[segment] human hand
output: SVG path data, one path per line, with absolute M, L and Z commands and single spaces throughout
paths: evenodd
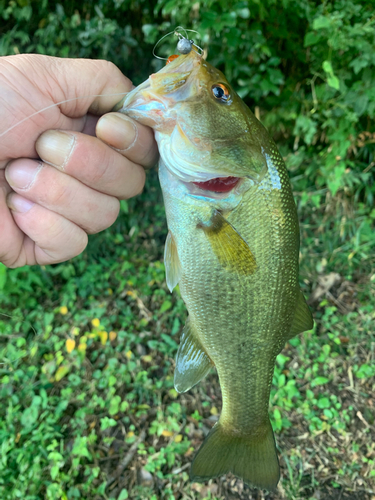
M 18 55 L 0 58 L 0 191 L 0 262 L 11 268 L 35 264 L 44 265 L 65 261 L 81 253 L 87 245 L 87 236 L 109 227 L 115 220 L 119 211 L 119 200 L 129 198 L 141 192 L 145 181 L 144 167 L 152 167 L 157 161 L 157 148 L 151 130 L 118 113 L 110 113 L 99 119 L 97 115 L 109 112 L 122 97 L 118 94 L 130 91 L 133 84 L 111 63 L 100 60 L 62 59 L 37 55 Z M 101 97 L 85 97 L 56 106 L 36 115 L 5 133 L 11 127 L 35 112 L 52 104 L 72 98 L 105 94 Z

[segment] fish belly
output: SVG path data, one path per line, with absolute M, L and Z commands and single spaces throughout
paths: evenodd
M 267 416 L 269 394 L 276 355 L 280 352 L 288 335 L 294 313 L 298 286 L 298 224 L 295 207 L 286 171 L 279 178 L 280 189 L 274 188 L 275 181 L 269 174 L 259 186 L 254 186 L 235 210 L 225 216 L 248 244 L 256 260 L 256 270 L 250 277 L 224 270 L 214 252 L 201 226 L 208 223 L 214 207 L 204 202 L 191 204 L 188 197 L 182 200 L 174 196 L 173 190 L 162 184 L 169 228 L 175 238 L 182 269 L 182 276 L 179 284 L 181 293 L 201 342 L 217 369 L 223 396 L 223 416 L 232 425 L 251 426 L 259 424 L 259 420 Z
M 219 423 L 228 435 L 261 436 L 271 433 L 268 415 L 269 398 L 276 355 L 281 351 L 290 330 L 295 310 L 298 285 L 298 269 L 299 231 L 295 205 L 286 171 L 278 172 L 277 181 L 272 170 L 258 186 L 254 186 L 245 194 L 241 203 L 225 217 L 247 243 L 256 261 L 255 272 L 247 276 L 223 269 L 202 228 L 202 224 L 208 224 L 215 206 L 203 200 L 190 203 L 188 194 L 181 199 L 168 185 L 162 185 L 169 228 L 175 239 L 182 270 L 179 287 L 189 313 L 190 322 L 194 325 L 200 342 L 217 369 L 223 398 L 223 407 Z

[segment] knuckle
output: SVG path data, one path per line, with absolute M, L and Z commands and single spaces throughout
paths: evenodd
M 59 241 L 65 240 L 67 235 L 66 232 L 66 227 L 65 220 L 60 217 L 55 217 L 52 213 L 45 216 L 45 222 L 43 225 L 35 227 L 34 230 L 35 240 L 42 246 L 49 246 L 53 247 L 56 242 Z M 45 234 L 48 234 L 48 240 L 44 242 Z
M 156 165 L 158 161 L 159 156 L 158 151 L 155 145 L 153 143 L 149 148 L 146 155 L 144 157 L 141 162 L 142 165 L 146 168 L 150 168 Z
M 105 60 L 101 60 L 100 63 L 101 64 L 102 64 L 104 68 L 103 69 L 111 73 L 115 71 L 116 73 L 118 70 L 118 69 L 115 64 L 110 61 Z
M 122 194 L 119 197 L 119 199 L 128 199 L 138 195 L 142 193 L 145 185 L 146 173 L 144 169 L 140 165 L 136 165 L 136 170 L 131 173 L 132 178 L 132 182 L 124 186 Z
M 55 194 L 52 201 L 53 201 L 53 204 L 56 205 L 63 206 L 67 204 L 69 197 L 68 198 L 68 193 L 66 188 L 60 188 Z
M 131 86 L 131 82 L 120 70 L 113 62 L 105 60 L 101 60 L 100 62 L 105 73 L 106 74 L 110 74 L 120 81 L 125 81 L 129 84 L 129 88 Z
M 43 239 L 43 240 L 38 241 L 39 246 L 52 258 L 54 262 L 64 261 L 74 257 L 83 252 L 87 245 L 88 239 L 87 233 L 73 223 L 59 217 L 57 218 L 51 217 L 50 223 L 47 231 L 45 231 L 48 235 L 48 241 Z
M 93 185 L 101 185 L 109 175 L 112 165 L 111 157 L 110 153 L 104 150 L 102 156 L 96 160 L 96 165 L 94 165 L 91 172 L 90 181 Z
M 43 184 L 39 191 L 39 203 L 46 207 L 59 206 L 65 206 L 69 205 L 71 200 L 74 196 L 71 183 L 67 182 L 66 183 L 60 182 L 53 182 L 48 185 L 47 183 Z M 59 180 L 62 181 L 63 178 L 59 176 Z
M 141 140 L 138 146 L 138 163 L 143 166 L 148 168 L 154 166 L 159 158 L 158 149 L 154 137 L 152 130 L 145 126 L 140 129 L 140 134 Z
M 21 267 L 25 264 L 23 257 L 22 259 L 23 253 L 23 247 L 15 249 L 0 249 L 0 262 L 10 269 Z
M 8 210 L 1 208 L 0 211 L 0 235 L 6 235 L 2 239 L 0 236 L 0 262 L 9 268 L 16 268 L 25 265 L 23 248 L 24 238 L 20 230 L 16 229 L 16 224 L 9 225 L 9 219 L 7 216 Z M 1 196 L 1 189 L 0 194 Z
M 144 170 L 142 169 L 141 177 L 141 181 L 137 187 L 137 191 L 136 191 L 135 195 L 140 195 L 143 191 L 145 185 L 146 175 Z
M 92 221 L 88 224 L 87 224 L 85 229 L 88 234 L 95 234 L 104 230 L 111 226 L 116 220 L 118 216 L 120 208 L 120 204 L 117 198 L 110 197 L 110 201 L 108 203 L 107 207 L 102 211 L 100 216 L 100 220 Z
M 87 246 L 88 242 L 88 237 L 86 232 L 82 231 L 80 231 L 80 237 L 76 239 L 75 246 L 75 251 L 73 256 L 72 254 L 72 257 L 76 256 L 80 254 L 84 251 Z
M 113 202 L 112 206 L 109 210 L 107 216 L 107 227 L 111 226 L 116 220 L 119 214 L 120 208 L 120 204 L 118 200 L 114 198 L 113 197 Z

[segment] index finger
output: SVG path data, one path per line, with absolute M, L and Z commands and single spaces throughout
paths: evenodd
M 41 135 L 36 144 L 36 148 L 41 159 L 50 165 L 98 191 L 122 199 L 126 199 L 140 193 L 143 188 L 145 177 L 144 169 L 139 165 L 126 158 L 108 146 L 99 139 L 82 133 L 51 130 Z

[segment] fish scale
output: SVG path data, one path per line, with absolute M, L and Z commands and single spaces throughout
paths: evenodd
M 176 58 L 158 73 L 135 89 L 126 97 L 122 111 L 137 120 L 154 128 L 160 152 L 159 174 L 165 205 L 169 231 L 165 251 L 166 282 L 171 290 L 178 284 L 189 314 L 182 336 L 176 359 L 175 387 L 178 392 L 185 392 L 195 385 L 215 366 L 218 374 L 222 393 L 223 406 L 219 420 L 207 436 L 193 461 L 190 474 L 192 481 L 202 481 L 231 472 L 253 486 L 268 489 L 276 488 L 280 473 L 274 438 L 268 414 L 269 398 L 276 356 L 289 338 L 312 327 L 312 318 L 298 284 L 299 229 L 296 209 L 285 165 L 274 143 L 264 128 L 229 85 L 223 74 L 205 61 L 197 51 L 192 50 L 190 54 Z M 214 191 L 221 178 L 224 185 L 230 179 L 239 179 L 228 189 Z M 225 88 L 225 102 L 219 101 Z M 223 92 L 212 92 L 216 85 Z
M 169 198 L 168 186 L 163 186 L 164 197 L 169 228 L 176 236 L 183 273 L 179 284 L 181 293 L 199 334 L 199 338 L 216 367 L 223 393 L 223 413 L 232 415 L 231 419 L 241 427 L 258 425 L 260 418 L 268 418 L 268 401 L 274 366 L 274 358 L 281 348 L 291 325 L 293 308 L 296 298 L 296 287 L 298 275 L 298 243 L 295 238 L 298 228 L 295 205 L 289 189 L 290 196 L 280 195 L 280 190 L 272 189 L 271 175 L 267 175 L 260 186 L 252 188 L 247 197 L 252 199 L 252 204 L 243 203 L 227 216 L 227 220 L 234 225 L 248 244 L 257 261 L 258 271 L 250 277 L 238 277 L 235 284 L 231 274 L 224 274 L 213 251 L 207 242 L 204 234 L 197 229 L 191 235 L 191 228 L 197 225 L 201 213 L 186 209 L 176 214 L 174 200 Z M 280 183 L 290 183 L 285 168 L 280 171 Z M 240 354 L 236 345 L 244 341 L 247 345 Z M 195 273 L 196 267 L 207 268 L 209 272 Z M 275 213 L 276 209 L 285 215 L 280 219 Z M 293 281 L 294 291 L 289 285 L 289 279 Z M 272 361 L 268 367 L 266 361 L 269 357 Z M 223 308 L 222 295 L 226 298 Z M 264 404 L 258 405 L 258 398 Z M 220 293 L 215 294 L 219 287 Z

